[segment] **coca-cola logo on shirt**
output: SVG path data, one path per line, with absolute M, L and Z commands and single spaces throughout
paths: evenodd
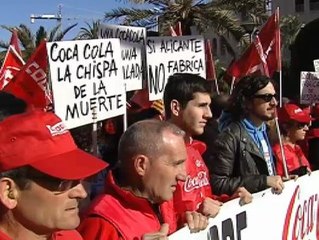
M 184 186 L 184 191 L 186 192 L 190 192 L 194 190 L 195 189 L 201 188 L 201 187 L 209 185 L 209 181 L 207 175 L 205 171 L 199 171 L 196 177 L 195 175 L 193 178 L 189 175 L 187 177 Z
M 307 239 L 311 236 L 316 235 L 318 238 L 319 232 L 318 225 L 317 221 L 318 221 L 319 210 L 318 205 L 318 195 L 316 194 L 312 195 L 305 199 L 301 199 L 301 191 L 300 186 L 297 186 L 293 194 L 289 204 L 284 224 L 282 239 L 287 240 L 292 240 Z

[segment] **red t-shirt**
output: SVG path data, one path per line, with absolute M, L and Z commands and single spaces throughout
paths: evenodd
M 83 240 L 83 239 L 79 233 L 75 230 L 69 230 L 67 231 L 60 231 L 53 234 L 53 236 L 52 240 Z M 6 234 L 1 231 L 0 232 L 0 240 L 14 240 L 11 238 Z

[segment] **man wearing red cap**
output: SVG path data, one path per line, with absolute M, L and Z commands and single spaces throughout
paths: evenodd
M 85 198 L 87 194 L 82 184 L 82 180 L 98 172 L 108 166 L 104 162 L 92 156 L 77 148 L 70 134 L 61 120 L 55 114 L 38 111 L 31 112 L 10 116 L 0 122 L 0 205 L 1 209 L 0 216 L 0 240 L 36 240 L 40 239 L 47 240 L 77 240 L 83 238 L 74 230 L 80 223 L 78 204 L 80 200 Z
M 285 157 L 288 174 L 303 175 L 310 171 L 310 165 L 297 141 L 304 140 L 310 124 L 312 119 L 308 110 L 303 110 L 299 107 L 297 105 L 288 103 L 278 110 L 278 118 L 280 125 L 282 135 L 283 149 Z M 276 165 L 277 175 L 285 176 L 283 160 L 280 146 L 279 142 L 273 146 L 273 151 L 277 160 Z

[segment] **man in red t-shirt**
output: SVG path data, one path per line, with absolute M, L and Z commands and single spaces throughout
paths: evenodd
M 211 100 L 211 83 L 203 78 L 195 74 L 183 73 L 177 73 L 169 77 L 165 87 L 164 94 L 165 118 L 170 122 L 175 124 L 185 132 L 185 141 L 187 149 L 186 172 L 187 176 L 185 182 L 179 182 L 172 201 L 164 203 L 165 207 L 162 209 L 173 209 L 167 211 L 167 214 L 175 213 L 172 217 L 176 217 L 177 229 L 185 224 L 185 212 L 192 211 L 197 211 L 209 217 L 213 217 L 217 215 L 222 204 L 219 200 L 224 201 L 234 197 L 240 196 L 242 199 L 242 203 L 247 203 L 251 201 L 252 195 L 244 188 L 239 188 L 237 192 L 231 197 L 224 195 L 220 197 L 213 196 L 209 176 L 209 171 L 201 155 L 205 152 L 206 146 L 203 142 L 197 141 L 191 137 L 202 134 L 208 121 L 213 116 L 210 108 Z
M 79 211 L 79 200 L 84 199 L 88 194 L 82 184 L 82 180 L 96 173 L 105 168 L 107 164 L 79 149 L 75 144 L 69 132 L 56 114 L 33 110 L 25 113 L 4 117 L 0 124 L 0 240 L 34 240 L 38 239 L 55 240 L 81 240 L 82 238 L 75 229 L 80 224 Z

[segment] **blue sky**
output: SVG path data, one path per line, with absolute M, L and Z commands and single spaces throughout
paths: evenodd
M 65 37 L 71 36 L 70 38 L 74 37 L 79 30 L 79 28 L 84 26 L 86 21 L 87 22 L 91 23 L 93 19 L 95 20 L 103 18 L 105 12 L 111 9 L 124 6 L 129 7 L 130 5 L 124 1 L 106 0 L 30 0 L 7 0 L 2 2 L 1 6 L 0 25 L 13 26 L 17 26 L 22 23 L 31 28 L 34 32 L 42 25 L 48 30 L 52 29 L 57 24 L 56 20 L 37 20 L 32 24 L 30 21 L 30 15 L 33 14 L 37 15 L 50 14 L 58 14 L 58 7 L 61 3 L 62 9 L 62 29 L 74 23 L 79 23 L 75 30 Z M 11 35 L 8 31 L 1 28 L 0 31 L 0 39 L 8 42 Z

